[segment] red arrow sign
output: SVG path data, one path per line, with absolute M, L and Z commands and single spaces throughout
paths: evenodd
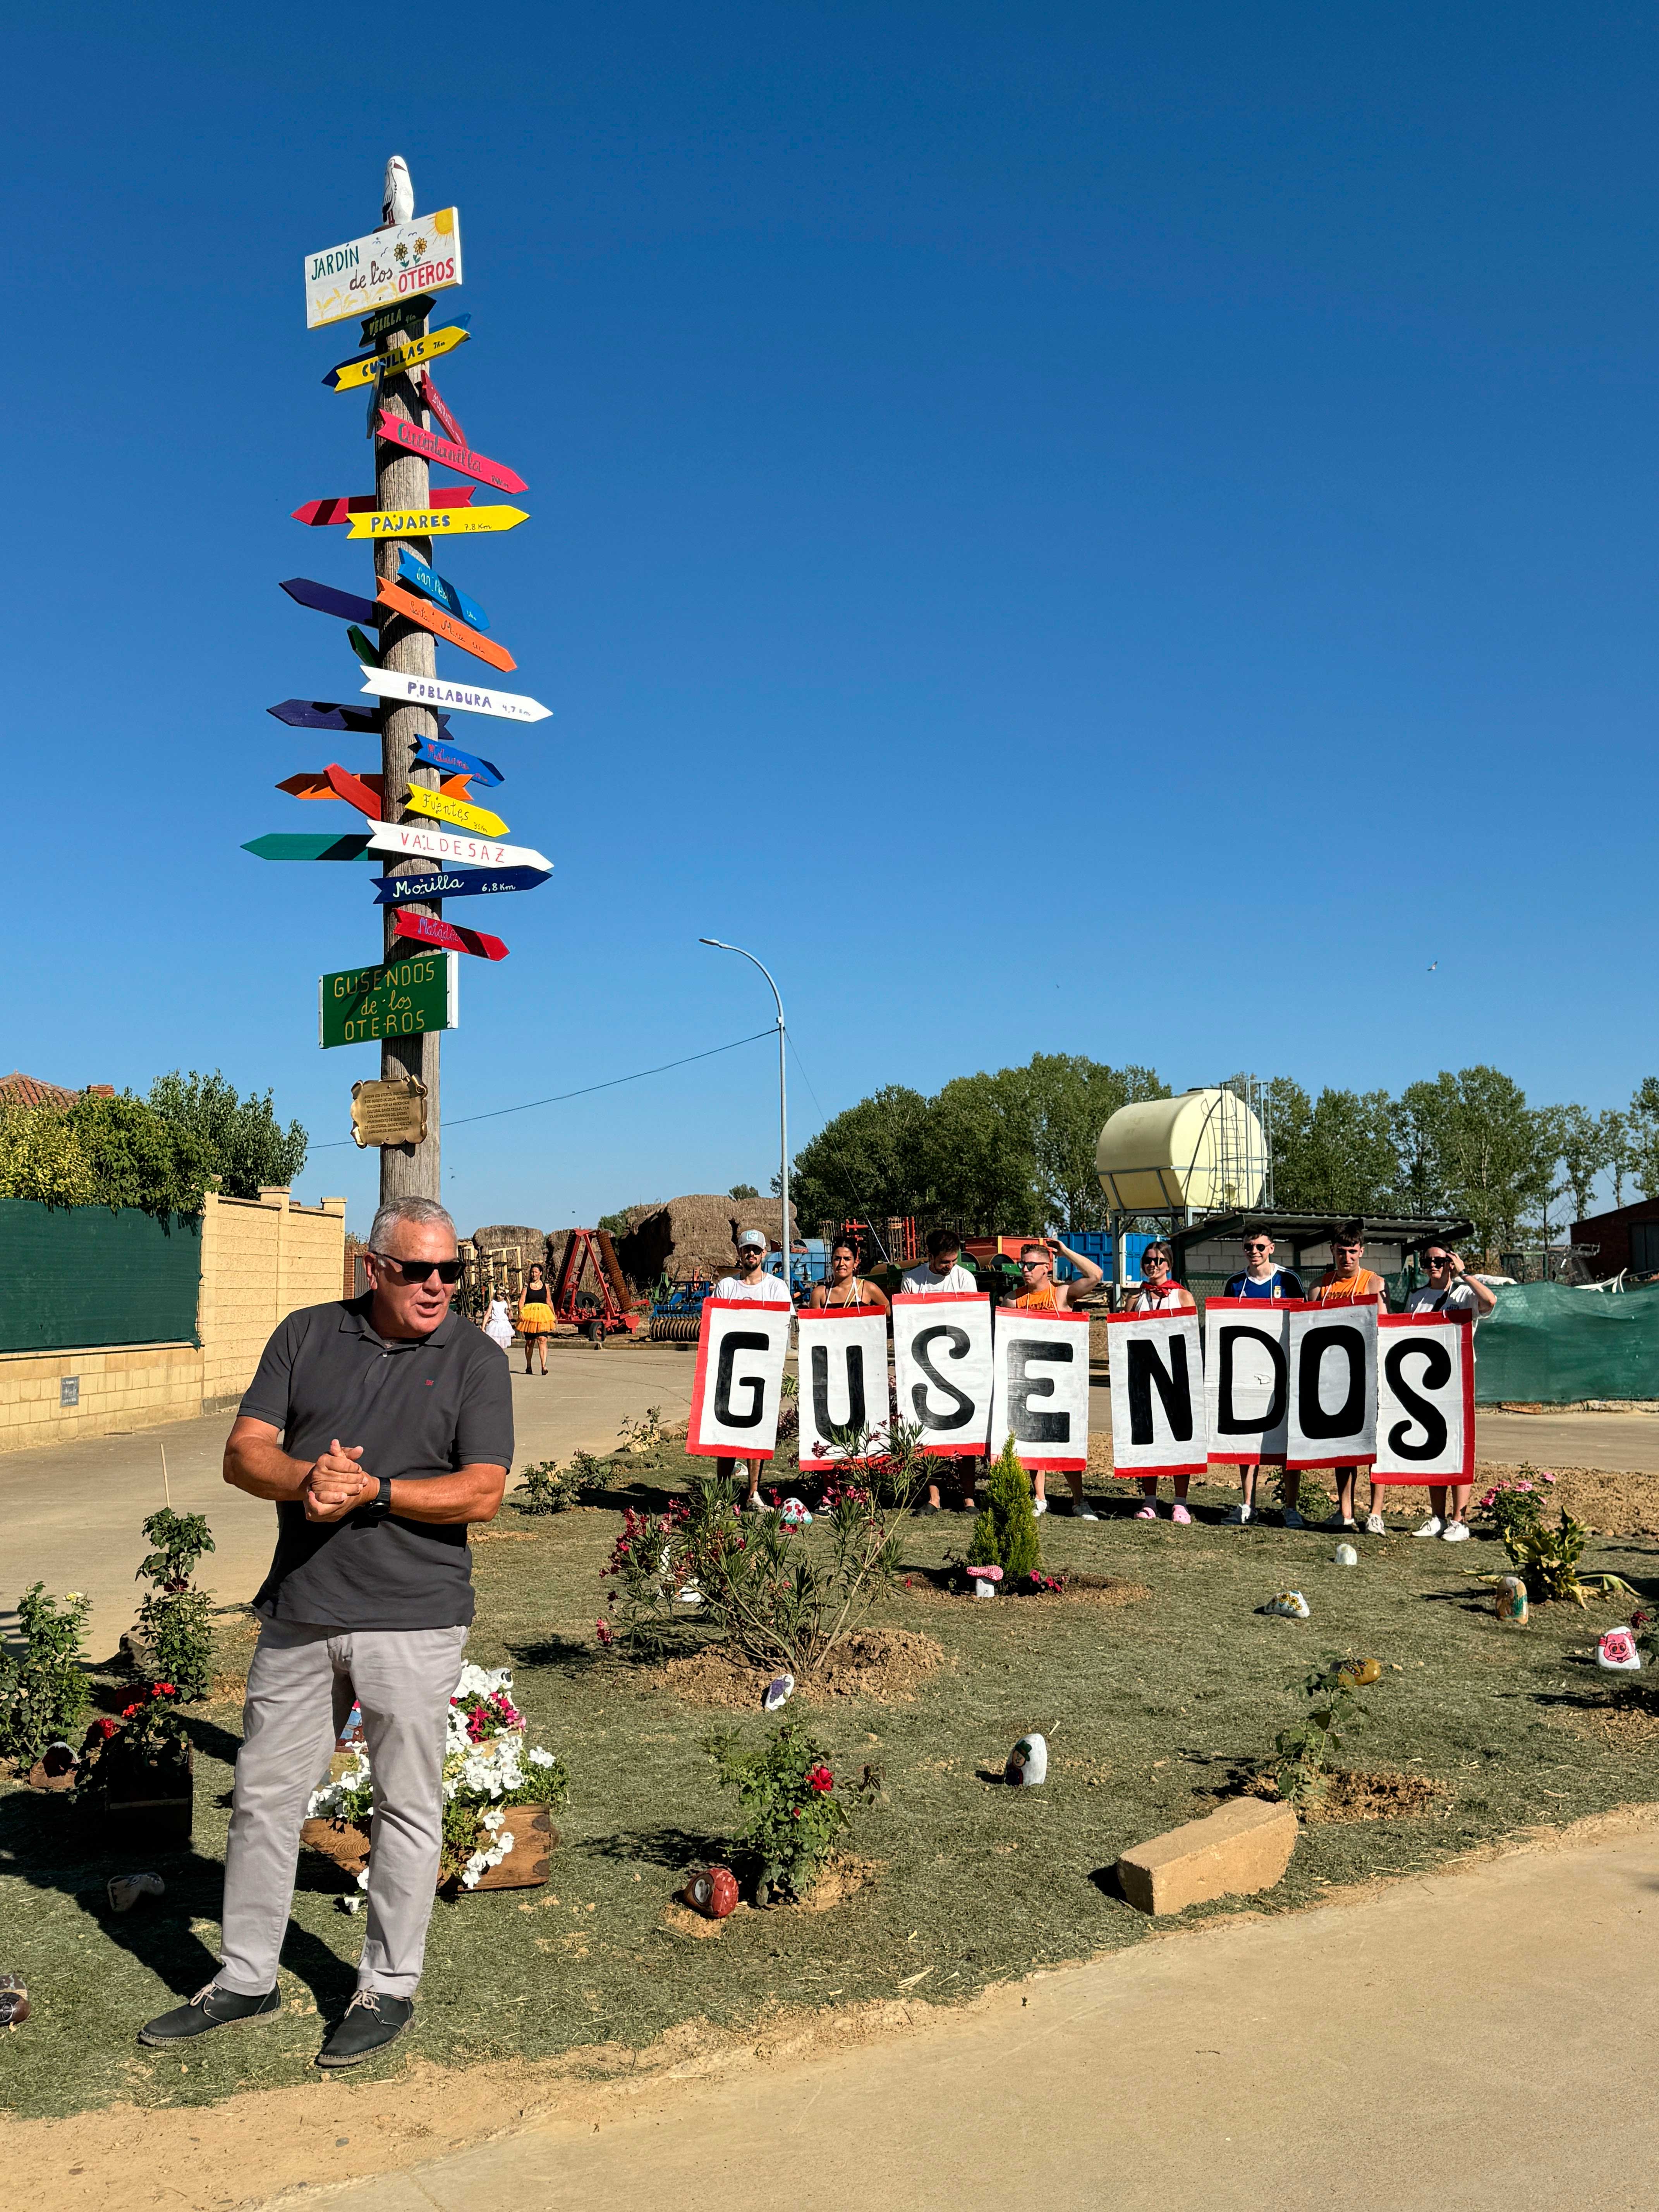
M 278 782 L 275 787 L 298 799 L 310 800 L 334 800 L 344 795 L 331 781 L 328 770 L 300 772 Z M 446 778 L 438 787 L 443 794 L 465 801 L 470 800 L 471 772 Z M 383 799 L 383 780 L 380 771 L 365 772 L 353 779 L 374 796 L 379 804 Z M 383 818 L 378 812 L 375 818 Z
M 460 447 L 466 448 L 467 443 L 463 428 L 441 398 L 429 371 L 422 371 L 422 386 L 428 408 L 438 418 L 449 439 Z
M 345 800 L 370 819 L 377 822 L 382 819 L 381 791 L 371 787 L 368 781 L 337 764 L 331 763 L 323 772 L 335 796 Z M 380 778 L 377 776 L 374 782 L 380 783 Z
M 475 452 L 461 443 L 447 441 L 382 408 L 380 411 L 380 436 L 386 441 L 441 463 L 462 474 L 509 493 L 520 493 L 527 489 L 525 480 L 511 469 Z
M 346 526 L 353 514 L 376 511 L 377 501 L 374 494 L 312 500 L 293 512 L 293 519 L 310 526 Z M 427 505 L 432 508 L 470 506 L 476 495 L 472 485 L 436 488 L 428 491 Z
M 457 927 L 429 916 L 399 910 L 393 918 L 393 933 L 424 944 L 457 951 L 463 951 L 494 961 L 507 957 L 509 950 L 500 939 L 486 933 Z
M 505 648 L 427 600 L 404 591 L 386 579 L 378 581 L 378 598 L 380 604 L 403 614 L 429 631 L 504 672 L 514 670 L 517 664 Z

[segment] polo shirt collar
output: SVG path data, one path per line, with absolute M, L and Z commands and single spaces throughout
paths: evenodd
M 373 1327 L 371 1318 L 373 1291 L 342 1303 L 341 1331 L 353 1333 L 389 1352 L 418 1349 L 425 1345 L 442 1348 L 453 1340 L 460 1322 L 453 1304 L 437 1328 L 426 1337 L 412 1339 L 383 1339 Z

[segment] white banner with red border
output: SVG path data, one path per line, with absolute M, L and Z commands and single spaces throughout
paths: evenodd
M 799 1464 L 804 1470 L 823 1470 L 879 1455 L 885 1450 L 890 1414 L 888 1360 L 888 1319 L 882 1308 L 804 1309 L 798 1314 L 799 1348 Z M 861 1454 L 836 1438 L 838 1431 L 854 1438 L 867 1431 L 867 1445 Z
M 1460 1485 L 1473 1481 L 1475 1445 L 1474 1328 L 1468 1313 L 1421 1312 L 1382 1316 L 1378 1322 L 1376 1449 L 1372 1480 L 1392 1486 Z
M 1020 1463 L 1031 1470 L 1083 1471 L 1088 1466 L 1090 1413 L 1090 1316 L 1065 1309 L 1035 1310 L 1003 1305 L 995 1311 L 994 1355 L 988 1451 L 994 1457 L 1012 1434 Z
M 688 1454 L 749 1459 L 770 1458 L 775 1453 L 784 1367 L 794 1316 L 790 1305 L 710 1298 L 703 1305 L 686 1448 Z
M 993 1312 L 988 1297 L 975 1293 L 899 1294 L 892 1301 L 896 1418 L 919 1431 L 918 1449 L 936 1455 L 983 1457 L 987 1454 L 990 1432 L 994 1369 Z

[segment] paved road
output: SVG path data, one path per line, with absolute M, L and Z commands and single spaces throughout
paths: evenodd
M 270 1562 L 274 1509 L 223 1484 L 221 1458 L 233 1416 L 222 1413 L 136 1432 L 0 1455 L 0 1524 L 7 1529 L 0 1591 L 0 1630 L 14 1626 L 15 1595 L 38 1578 L 54 1592 L 81 1589 L 94 1599 L 88 1648 L 100 1659 L 112 1652 L 136 1611 L 135 1571 L 146 1549 L 140 1523 L 164 1502 L 161 1465 L 164 1450 L 174 1509 L 208 1515 L 218 1547 L 199 1576 L 220 1604 L 251 1599 Z M 514 1389 L 518 1465 L 614 1444 L 621 1419 L 660 1404 L 665 1422 L 686 1418 L 695 1348 L 653 1346 L 594 1349 L 574 1340 L 550 1353 L 549 1375 L 527 1376 L 515 1365 Z
M 1613 1821 L 1601 1840 L 1476 1864 L 1310 1913 L 1237 1922 L 1040 1978 L 912 2033 L 793 2064 L 766 2065 L 744 2049 L 726 2075 L 545 2114 L 528 2131 L 327 2194 L 333 2212 L 576 2212 L 597 2203 L 648 2203 L 654 2212 L 846 2212 L 988 2211 L 1197 2212 L 1250 2205 L 1395 2212 L 1594 2203 L 1609 2212 L 1647 2212 L 1659 2136 L 1651 2095 L 1649 2020 L 1659 1953 L 1659 1826 Z
M 1516 1464 L 1525 1462 L 1544 1468 L 1576 1467 L 1620 1472 L 1659 1473 L 1659 1414 L 1571 1413 L 1529 1416 L 1482 1410 L 1477 1415 L 1477 1455 L 1482 1462 Z

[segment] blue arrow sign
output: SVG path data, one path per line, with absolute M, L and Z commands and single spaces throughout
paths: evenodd
M 523 866 L 495 871 L 469 870 L 382 877 L 373 879 L 376 885 L 376 904 L 383 906 L 481 894 L 529 890 L 548 881 L 550 872 Z
M 475 629 L 483 632 L 489 630 L 489 619 L 478 605 L 401 545 L 399 549 L 399 579 Z
M 301 605 L 349 621 L 377 626 L 381 611 L 376 603 L 308 579 L 296 578 L 282 581 L 281 587 Z
M 499 786 L 504 780 L 501 771 L 490 762 L 452 745 L 423 736 L 419 739 L 416 759 L 418 763 L 441 769 L 452 775 L 465 773 L 484 787 Z
M 327 702 L 289 699 L 266 709 L 273 717 L 291 726 L 378 734 L 380 719 L 375 710 Z M 440 713 L 436 717 L 441 732 L 447 732 L 449 716 Z

